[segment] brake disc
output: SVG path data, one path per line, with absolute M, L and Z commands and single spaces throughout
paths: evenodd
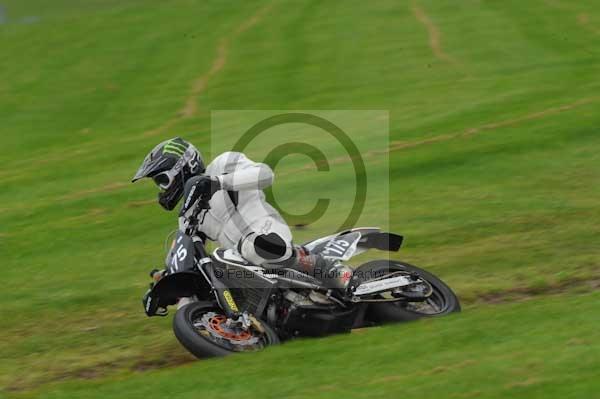
M 215 320 L 220 320 L 226 316 L 220 315 L 214 312 L 208 312 L 203 315 L 201 319 L 193 324 L 197 328 L 200 326 L 214 338 L 228 341 L 235 345 L 244 346 L 252 346 L 257 344 L 260 342 L 259 338 L 247 331 L 240 328 L 230 327 L 225 323 L 221 321 L 215 322 Z M 251 336 L 241 339 L 237 337 L 248 334 Z M 198 331 L 202 334 L 202 330 Z

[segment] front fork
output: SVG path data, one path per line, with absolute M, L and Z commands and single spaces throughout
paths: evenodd
M 198 263 L 198 267 L 199 269 L 211 285 L 214 294 L 219 305 L 222 309 L 227 317 L 231 319 L 236 319 L 242 314 L 229 289 L 222 281 L 218 279 L 215 273 L 212 259 L 208 257 L 203 257 Z
M 265 332 L 264 328 L 258 319 L 254 316 L 245 312 L 241 312 L 234 299 L 230 291 L 216 276 L 214 271 L 214 267 L 210 258 L 205 258 L 208 259 L 205 263 L 200 265 L 201 271 L 209 278 L 218 303 L 228 319 L 227 323 L 232 324 L 236 324 L 244 330 L 254 327 L 258 332 L 263 333 Z
M 216 276 L 212 259 L 208 255 L 201 241 L 194 242 L 196 253 L 199 258 L 197 265 L 198 268 L 211 285 L 217 301 L 227 317 L 231 319 L 238 319 L 242 314 L 231 293 L 228 287 L 220 280 Z
M 209 281 L 212 287 L 217 301 L 227 317 L 231 319 L 236 319 L 242 314 L 239 309 L 229 290 L 215 275 L 213 267 L 211 263 L 207 262 L 199 266 L 201 271 Z M 180 298 L 177 302 L 177 310 L 190 303 L 198 300 L 194 295 L 193 297 L 186 297 Z

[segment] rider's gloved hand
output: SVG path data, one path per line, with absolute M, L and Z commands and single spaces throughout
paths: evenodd
M 222 188 L 219 179 L 215 177 L 206 175 L 199 175 L 201 176 L 196 176 L 188 180 L 185 185 L 184 201 L 179 215 L 180 217 L 189 216 L 189 212 L 202 196 L 205 200 L 210 200 L 216 191 L 218 191 Z
M 218 178 L 211 176 L 201 175 L 198 179 L 196 184 L 198 189 L 202 193 L 207 194 L 209 200 L 213 196 L 215 192 L 221 190 L 221 184 Z

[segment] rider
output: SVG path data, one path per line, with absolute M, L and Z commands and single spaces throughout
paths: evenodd
M 304 247 L 293 244 L 291 231 L 278 212 L 266 200 L 262 190 L 273 184 L 274 174 L 267 164 L 253 162 L 240 152 L 226 152 L 218 156 L 206 167 L 200 152 L 190 143 L 178 137 L 160 143 L 147 155 L 131 182 L 149 176 L 161 190 L 158 196 L 158 203 L 167 210 L 173 210 L 179 201 L 184 198 L 179 214 L 179 229 L 185 230 L 202 194 L 209 196 L 210 210 L 202 211 L 197 230 L 199 238 L 218 242 L 223 248 L 235 250 L 250 263 L 271 268 L 287 267 L 303 272 L 319 279 L 328 287 L 343 291 L 347 289 L 352 273 L 351 269 L 337 261 L 315 254 L 310 254 Z

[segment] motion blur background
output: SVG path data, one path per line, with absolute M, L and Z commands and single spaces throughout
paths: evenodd
M 600 201 L 600 1 L 553 0 L 205 1 L 193 0 L 0 0 L 0 251 L 2 265 L 0 303 L 0 397 L 99 398 L 113 397 L 226 398 L 382 397 L 589 398 L 600 396 L 600 291 Z M 211 111 L 240 109 L 389 110 L 389 195 L 374 199 L 389 206 L 389 214 L 370 211 L 374 221 L 408 237 L 404 248 L 395 257 L 429 269 L 453 286 L 463 303 L 463 313 L 445 318 L 384 327 L 319 340 L 300 340 L 257 354 L 196 362 L 175 342 L 169 319 L 146 319 L 139 300 L 147 284 L 147 270 L 161 263 L 163 237 L 173 228 L 174 216 L 157 207 L 153 186 L 127 183 L 146 152 L 159 141 L 180 134 L 202 149 L 210 149 Z M 313 205 L 313 183 L 325 179 L 330 190 L 345 182 L 312 169 L 277 179 L 274 189 L 282 203 Z M 325 225 L 293 230 L 299 240 L 330 233 Z M 276 173 L 284 176 L 298 159 L 290 158 L 279 163 Z

